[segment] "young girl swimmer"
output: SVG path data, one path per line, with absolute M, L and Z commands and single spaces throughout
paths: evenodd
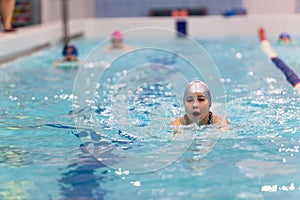
M 272 61 L 284 74 L 288 82 L 292 85 L 299 95 L 300 95 L 300 79 L 291 68 L 290 68 L 280 59 L 272 48 L 270 44 L 265 35 L 265 32 L 263 28 L 259 28 L 258 34 L 261 42 L 261 47 L 264 52 Z
M 121 31 L 117 31 L 119 30 L 115 31 L 111 34 L 111 47 L 110 45 L 109 50 L 129 50 L 129 47 L 127 46 L 123 43 L 124 39 L 123 35 L 122 35 Z
M 189 83 L 184 92 L 184 106 L 186 114 L 174 120 L 171 124 L 171 126 L 189 125 L 190 124 L 195 123 L 200 126 L 201 125 L 219 124 L 228 129 L 228 120 L 216 114 L 214 114 L 209 110 L 212 104 L 211 99 L 210 91 L 208 86 L 202 81 L 196 80 Z

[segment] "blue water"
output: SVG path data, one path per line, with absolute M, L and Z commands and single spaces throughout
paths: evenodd
M 125 55 L 114 62 L 110 68 L 102 69 L 104 73 L 99 81 L 100 87 L 91 86 L 96 95 L 92 94 L 91 102 L 85 102 L 86 107 L 76 108 L 77 100 L 73 87 L 76 81 L 83 85 L 76 69 L 63 70 L 52 67 L 52 62 L 60 58 L 60 45 L 56 46 L 3 65 L 0 69 L 0 96 L 1 100 L 0 117 L 0 199 L 284 199 L 297 199 L 300 194 L 299 150 L 300 116 L 299 98 L 283 76 L 262 52 L 257 38 L 226 38 L 217 40 L 197 40 L 206 50 L 215 63 L 219 71 L 227 101 L 219 103 L 223 109 L 215 108 L 215 112 L 220 112 L 226 116 L 230 122 L 230 131 L 220 133 L 213 127 L 188 128 L 183 138 L 174 138 L 169 123 L 183 112 L 181 101 L 176 91 L 161 83 L 166 80 L 183 90 L 185 85 L 178 79 L 181 74 L 188 80 L 195 78 L 195 69 L 181 57 L 173 58 L 170 52 L 150 51 L 139 51 Z M 274 43 L 274 49 L 296 72 L 300 72 L 299 46 L 279 46 Z M 83 61 L 97 45 L 100 39 L 84 39 L 73 41 L 79 49 L 80 57 Z M 170 40 L 168 48 L 186 52 L 195 57 L 199 56 L 198 52 L 184 46 L 184 40 Z M 143 67 L 130 67 L 146 61 L 159 63 L 148 67 L 149 71 L 144 71 Z M 122 100 L 127 93 L 122 90 L 134 85 L 125 104 Z M 144 45 L 148 41 L 132 41 L 133 45 Z M 144 161 L 151 160 L 151 155 L 154 161 L 144 166 Z M 214 85 L 210 85 L 212 92 L 219 90 Z M 142 84 L 139 79 L 149 80 L 148 84 Z M 164 151 L 164 147 L 171 147 L 174 151 Z M 82 96 L 90 96 L 83 90 Z M 212 79 L 220 78 L 214 73 Z M 196 133 L 191 138 L 189 133 Z M 218 102 L 218 94 L 214 100 Z M 159 157 L 154 152 L 160 152 Z M 105 59 L 111 57 L 106 54 Z

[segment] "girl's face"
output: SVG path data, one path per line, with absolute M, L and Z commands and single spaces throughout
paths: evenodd
M 123 45 L 122 40 L 123 39 L 119 39 L 115 38 L 111 40 L 112 46 L 113 48 L 117 49 L 122 48 L 122 43 Z
M 76 57 L 77 58 L 75 54 L 73 49 L 69 48 L 67 49 L 66 50 L 66 54 L 65 52 L 64 60 L 69 61 L 76 61 Z
M 184 103 L 185 111 L 188 117 L 192 122 L 196 122 L 198 124 L 206 124 L 207 120 L 208 120 L 209 108 L 209 102 L 205 95 L 204 94 L 199 92 L 194 92 L 196 93 L 192 93 L 185 98 Z
M 282 37 L 281 39 L 280 37 L 280 43 L 287 44 L 291 43 L 291 42 L 290 38 L 286 37 Z

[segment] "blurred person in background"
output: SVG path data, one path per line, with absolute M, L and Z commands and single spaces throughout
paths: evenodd
M 131 49 L 123 43 L 124 39 L 123 35 L 122 35 L 121 31 L 115 30 L 117 31 L 114 31 L 111 35 L 111 44 L 107 50 L 126 50 L 124 51 Z
M 290 44 L 292 42 L 290 34 L 286 33 L 287 32 L 282 32 L 278 37 L 278 44 Z

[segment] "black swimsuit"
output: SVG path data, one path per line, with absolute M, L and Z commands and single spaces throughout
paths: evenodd
M 212 124 L 213 116 L 213 114 L 210 110 L 209 113 L 208 125 Z M 187 125 L 189 124 L 189 120 L 187 115 L 185 113 L 184 118 L 184 124 Z

